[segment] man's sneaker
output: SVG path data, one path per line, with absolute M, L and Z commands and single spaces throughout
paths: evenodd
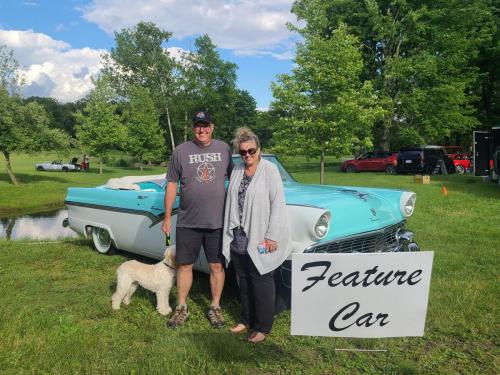
M 168 328 L 176 328 L 181 325 L 184 324 L 187 319 L 189 315 L 189 313 L 186 305 L 178 305 L 176 308 L 174 313 L 167 323 Z
M 209 310 L 208 315 L 210 322 L 214 328 L 222 328 L 225 324 L 224 317 L 223 319 L 222 311 L 220 307 L 211 306 Z

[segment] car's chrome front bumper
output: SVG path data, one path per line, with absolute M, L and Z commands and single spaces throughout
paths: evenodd
M 390 251 L 398 252 L 405 251 L 420 251 L 420 248 L 417 243 L 413 241 L 413 236 L 414 236 L 413 232 L 401 229 L 401 230 L 396 233 L 396 235 L 397 245 L 391 250 Z

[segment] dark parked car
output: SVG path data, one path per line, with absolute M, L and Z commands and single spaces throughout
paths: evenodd
M 343 162 L 340 168 L 342 172 L 349 172 L 374 171 L 384 171 L 389 174 L 394 174 L 397 160 L 397 153 L 392 152 L 380 151 L 376 151 L 372 152 L 367 152 L 354 159 L 347 160 Z
M 500 187 L 500 147 L 498 147 L 494 150 L 493 155 L 493 168 L 491 168 L 491 172 L 490 176 L 492 181 L 497 181 Z
M 396 172 L 399 174 L 406 173 L 412 173 L 435 174 L 441 173 L 440 162 L 444 162 L 446 169 L 448 173 L 455 173 L 455 167 L 452 159 L 448 157 L 443 147 L 439 146 L 425 146 L 421 147 L 404 148 L 399 151 L 397 158 Z

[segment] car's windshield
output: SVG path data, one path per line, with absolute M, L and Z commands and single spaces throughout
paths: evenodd
M 402 158 L 409 158 L 407 159 L 416 158 L 421 158 L 422 156 L 421 151 L 415 150 L 407 150 L 403 151 L 400 151 L 399 153 L 399 157 Z
M 263 155 L 263 158 L 271 162 L 277 166 L 281 176 L 283 182 L 295 182 L 295 180 L 291 176 L 284 168 L 275 156 L 271 155 Z M 234 165 L 237 165 L 242 163 L 242 158 L 238 155 L 233 155 L 233 161 Z

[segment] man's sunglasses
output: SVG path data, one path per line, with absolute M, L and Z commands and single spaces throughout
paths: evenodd
M 246 150 L 239 150 L 239 154 L 242 156 L 244 156 L 248 154 L 252 156 L 256 154 L 257 150 L 256 148 L 250 148 Z
M 193 125 L 193 128 L 201 128 L 206 129 L 211 127 L 211 124 L 207 123 L 205 123 L 199 122 L 201 123 L 197 123 Z

